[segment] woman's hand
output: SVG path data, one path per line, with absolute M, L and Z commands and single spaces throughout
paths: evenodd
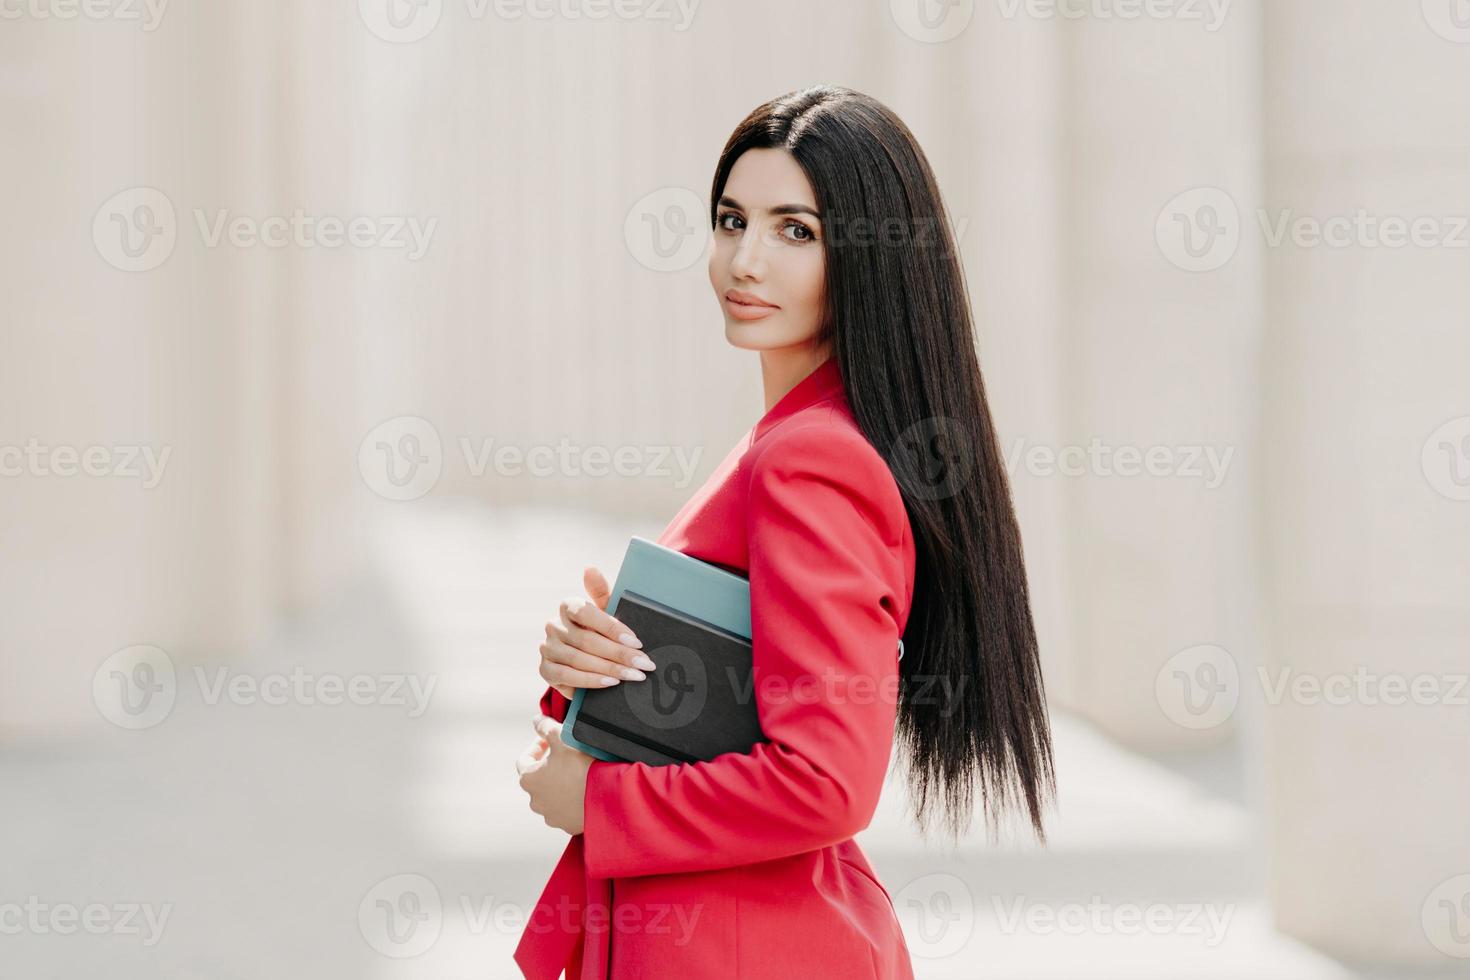
M 545 623 L 546 641 L 541 644 L 540 676 L 567 699 L 572 698 L 575 688 L 594 688 L 610 686 L 624 680 L 643 680 L 646 676 L 642 671 L 654 670 L 654 662 L 640 650 L 641 643 L 629 628 L 605 612 L 611 590 L 604 576 L 593 566 L 584 570 L 584 583 L 589 599 L 569 598 L 560 603 L 559 617 Z
M 544 716 L 537 716 L 533 724 L 537 733 L 537 740 L 516 762 L 520 786 L 530 796 L 530 810 L 541 815 L 547 825 L 561 829 L 572 835 L 582 834 L 584 823 L 584 802 L 587 776 L 593 757 L 563 743 L 560 737 L 561 724 Z

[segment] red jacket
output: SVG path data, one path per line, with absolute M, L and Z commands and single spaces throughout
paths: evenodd
M 907 948 L 890 898 L 852 837 L 872 820 L 889 762 L 895 725 L 898 644 L 912 600 L 915 552 L 906 512 L 892 473 L 853 421 L 834 358 L 811 372 L 758 421 L 663 531 L 658 543 L 750 576 L 754 689 L 766 743 L 709 761 L 665 766 L 594 761 L 587 776 L 584 833 L 572 837 L 524 931 L 514 959 L 531 980 L 555 980 L 565 966 L 569 980 L 634 980 L 791 977 L 912 979 Z M 549 687 L 541 702 L 544 713 L 561 721 L 569 702 Z

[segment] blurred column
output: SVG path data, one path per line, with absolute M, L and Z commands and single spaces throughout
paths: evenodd
M 1019 468 L 1031 479 L 1064 485 L 1069 517 L 1078 711 L 1134 748 L 1165 750 L 1222 741 L 1234 733 L 1233 704 L 1199 684 L 1244 669 L 1258 629 L 1251 572 L 1251 491 L 1256 373 L 1262 289 L 1258 247 L 1235 219 L 1257 196 L 1258 68 L 1258 4 L 1132 6 L 1132 18 L 1099 16 L 1097 5 L 1070 6 L 1093 14 L 1059 23 L 1065 42 L 1058 299 L 1065 328 L 1059 350 L 1064 428 L 1059 445 L 1036 440 L 1017 448 Z
M 1396 964 L 1450 964 L 1470 954 L 1470 780 L 1470 712 L 1463 683 L 1470 661 L 1470 426 L 1470 234 L 1464 226 L 1470 194 L 1470 18 L 1456 1 L 1346 5 L 1323 0 L 1267 4 L 1265 28 L 1267 227 L 1285 232 L 1268 250 L 1270 340 L 1265 352 L 1267 544 L 1274 610 L 1265 687 L 1271 787 L 1272 890 L 1279 927 L 1340 957 Z
M 4 89 L 0 127 L 18 150 L 0 158 L 11 231 L 0 242 L 6 296 L 0 362 L 0 445 L 7 452 L 0 499 L 0 731 L 53 734 L 106 726 L 93 699 L 93 676 L 111 654 L 140 644 L 160 647 L 179 664 L 238 652 L 259 636 L 272 612 L 272 520 L 262 505 L 273 477 L 267 391 L 269 335 L 250 314 L 271 300 L 229 247 L 205 248 L 195 217 L 249 206 L 229 177 L 248 167 L 248 128 L 237 112 L 270 90 L 256 65 L 249 90 L 232 88 L 226 51 L 255 37 L 222 8 L 167 7 L 160 21 L 37 18 L 24 12 L 8 20 L 0 44 Z

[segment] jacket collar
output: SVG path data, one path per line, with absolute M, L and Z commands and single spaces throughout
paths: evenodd
M 836 356 L 830 356 L 800 381 L 757 421 L 754 431 L 754 439 L 758 439 L 784 419 L 807 407 L 835 396 L 846 397 Z

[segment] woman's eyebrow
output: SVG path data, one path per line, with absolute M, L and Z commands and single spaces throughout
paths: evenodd
M 790 214 L 803 213 L 808 214 L 820 220 L 821 216 L 817 211 L 803 205 L 793 204 L 786 204 L 769 209 L 771 214 Z M 719 201 L 719 205 L 732 207 L 738 210 L 746 210 L 737 200 L 724 195 Z

